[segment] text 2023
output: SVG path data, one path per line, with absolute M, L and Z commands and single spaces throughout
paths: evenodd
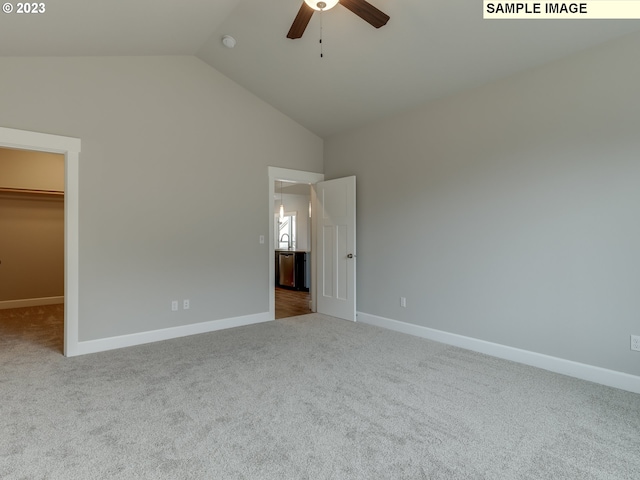
M 16 3 L 16 14 L 27 14 L 32 13 L 34 14 L 45 13 L 46 9 L 45 3 Z

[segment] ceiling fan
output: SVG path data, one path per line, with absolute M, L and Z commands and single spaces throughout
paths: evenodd
M 328 0 L 324 1 L 310 0 L 304 0 L 298 13 L 287 35 L 287 38 L 294 39 L 301 38 L 315 10 L 316 11 L 325 11 L 330 9 L 339 3 L 376 28 L 380 28 L 386 24 L 390 17 L 366 1 L 364 0 Z

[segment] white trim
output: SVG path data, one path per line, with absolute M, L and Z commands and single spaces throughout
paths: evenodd
M 77 355 L 79 323 L 79 180 L 79 154 L 81 150 L 81 139 L 0 127 L 0 147 L 65 154 L 65 160 L 65 297 L 64 342 L 64 356 L 71 356 Z
M 504 359 L 528 365 L 565 375 L 640 394 L 640 377 L 625 373 L 563 359 L 477 339 L 430 328 L 407 323 L 361 312 L 357 312 L 357 321 L 368 324 L 462 348 Z
M 0 301 L 0 310 L 7 309 L 20 308 L 36 306 L 59 304 L 64 303 L 65 296 L 58 296 L 54 297 L 47 297 L 24 299 L 14 300 Z
M 79 342 L 77 350 L 78 355 L 94 353 L 128 347 L 172 339 L 193 335 L 212 332 L 225 329 L 261 323 L 270 321 L 268 312 L 238 317 L 205 322 L 151 331 L 87 341 Z
M 3 147 L 21 149 L 34 150 L 46 152 L 65 154 L 70 151 L 77 152 L 81 152 L 81 143 L 80 139 L 63 136 L 0 127 L 0 142 Z
M 280 180 L 298 183 L 306 183 L 311 185 L 324 180 L 324 174 L 269 166 L 268 169 L 268 177 L 269 183 L 268 187 L 269 199 L 268 203 L 269 215 L 269 261 L 269 317 L 271 320 L 275 319 L 275 255 L 274 232 L 274 206 L 275 182 Z M 311 279 L 310 293 L 312 310 L 315 310 L 315 282 L 312 274 Z M 315 250 L 312 244 L 311 253 L 311 266 L 312 272 L 315 271 Z
M 324 180 L 324 174 L 320 173 L 289 169 L 269 166 L 268 171 L 269 176 L 274 178 L 274 180 L 279 180 L 297 183 L 304 183 L 313 184 Z

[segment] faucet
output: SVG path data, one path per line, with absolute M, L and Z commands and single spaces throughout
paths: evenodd
M 288 246 L 288 250 L 291 250 L 292 247 L 290 238 L 289 234 L 285 233 L 281 235 L 280 241 L 281 242 L 285 241 L 283 239 L 285 235 L 289 238 L 287 240 Z

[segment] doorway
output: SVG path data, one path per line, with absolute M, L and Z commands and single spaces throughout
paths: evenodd
M 306 189 L 310 202 L 311 185 L 323 180 L 324 174 L 273 167 L 269 167 L 269 228 L 269 285 L 270 319 L 283 318 L 287 316 L 299 315 L 315 311 L 315 284 L 314 280 L 315 262 L 309 215 L 313 216 L 308 201 L 303 204 L 300 200 L 294 205 L 289 202 L 290 208 L 285 202 L 285 214 L 289 213 L 289 221 L 295 212 L 296 233 L 303 232 L 308 235 L 306 239 L 299 235 L 292 239 L 290 231 L 285 232 L 290 236 L 284 238 L 284 242 L 280 244 L 281 236 L 276 241 L 276 236 L 281 231 L 277 228 L 279 215 L 279 205 L 282 201 L 281 188 L 285 184 L 288 189 L 288 194 L 302 196 Z M 294 288 L 281 288 L 277 285 L 276 276 L 277 269 L 276 264 L 278 251 L 286 252 L 290 250 L 295 253 L 296 250 L 306 250 L 306 269 L 308 273 L 308 292 L 300 288 L 299 281 Z M 278 306 L 278 315 L 276 315 L 276 302 Z M 300 230 L 300 224 L 306 225 Z
M 64 212 L 64 356 L 74 356 L 80 354 L 78 337 L 79 279 L 79 252 L 78 248 L 79 228 L 79 155 L 81 144 L 80 139 L 0 127 L 0 147 L 21 150 L 56 153 L 64 155 L 64 189 L 65 193 Z
M 275 271 L 275 319 L 284 318 L 312 313 L 310 304 L 311 252 L 311 186 L 306 183 L 295 183 L 276 180 L 276 191 L 274 197 L 274 240 L 276 248 L 274 257 Z
M 312 312 L 317 312 L 351 321 L 356 321 L 356 176 L 350 176 L 324 181 L 324 175 L 273 167 L 269 167 L 269 286 L 270 320 L 275 319 L 275 245 L 280 242 L 275 240 L 274 203 L 275 186 L 277 181 L 287 181 L 293 183 L 306 183 L 314 186 L 311 190 L 311 210 L 312 224 L 316 226 L 311 236 L 310 273 L 310 308 Z
M 64 315 L 63 311 L 64 297 L 64 155 L 17 149 L 0 148 L 0 231 L 4 232 L 0 239 L 0 327 L 7 338 L 14 338 L 18 343 L 35 344 L 63 352 Z

